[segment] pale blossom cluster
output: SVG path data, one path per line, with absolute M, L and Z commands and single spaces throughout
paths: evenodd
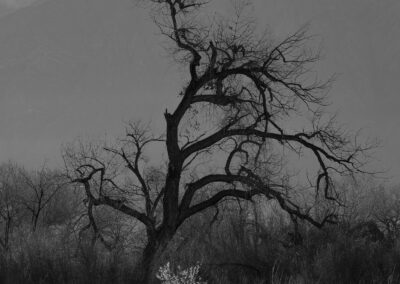
M 177 267 L 177 271 L 175 274 L 171 269 L 169 261 L 165 265 L 160 267 L 158 272 L 156 275 L 157 278 L 162 281 L 163 284 L 206 284 L 206 282 L 202 282 L 201 278 L 199 276 L 200 266 L 199 262 L 195 265 L 184 270 L 179 266 Z

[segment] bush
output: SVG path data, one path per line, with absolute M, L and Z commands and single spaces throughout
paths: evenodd
M 171 269 L 169 261 L 164 266 L 160 267 L 156 277 L 160 280 L 165 284 L 206 284 L 206 282 L 202 282 L 198 274 L 200 270 L 200 263 L 193 266 L 183 270 L 179 265 L 175 274 Z

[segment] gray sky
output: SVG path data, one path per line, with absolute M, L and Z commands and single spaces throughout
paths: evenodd
M 151 120 L 158 130 L 162 130 L 164 109 L 174 107 L 182 80 L 178 69 L 167 56 L 160 44 L 165 44 L 145 10 L 133 6 L 130 0 L 0 0 L 0 162 L 11 159 L 28 166 L 37 166 L 46 159 L 52 166 L 60 163 L 60 145 L 79 136 L 99 137 L 105 134 L 111 137 L 122 133 L 123 121 L 134 119 Z M 267 27 L 278 37 L 294 31 L 309 21 L 311 33 L 317 35 L 322 44 L 324 59 L 316 66 L 320 74 L 327 77 L 336 72 L 338 78 L 330 94 L 331 110 L 338 111 L 340 121 L 349 129 L 363 129 L 364 137 L 376 137 L 381 140 L 381 148 L 375 151 L 374 167 L 388 169 L 388 174 L 400 183 L 400 98 L 397 86 L 400 74 L 400 0 L 304 0 L 300 1 L 284 0 L 254 0 L 255 7 L 254 12 L 260 25 Z M 224 10 L 223 0 L 215 0 L 219 9 Z

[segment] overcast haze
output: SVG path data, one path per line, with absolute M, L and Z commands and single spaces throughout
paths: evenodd
M 151 120 L 156 129 L 161 130 L 164 125 L 163 118 L 164 109 L 174 107 L 181 84 L 180 71 L 167 56 L 160 44 L 165 44 L 148 15 L 148 11 L 134 6 L 130 0 L 0 0 L 0 161 L 13 160 L 30 167 L 37 166 L 45 159 L 52 165 L 60 164 L 60 145 L 79 136 L 97 137 L 106 134 L 110 136 L 121 134 L 123 122 L 132 119 Z M 339 75 L 330 93 L 331 111 L 338 111 L 338 119 L 349 129 L 363 129 L 364 137 L 377 137 L 381 142 L 381 147 L 374 152 L 378 160 L 373 162 L 374 169 L 389 169 L 387 174 L 399 183 L 400 161 L 400 98 L 398 90 L 400 71 L 400 1 L 344 0 L 327 1 L 317 0 L 292 1 L 288 0 L 254 1 L 254 12 L 260 26 L 267 26 L 278 37 L 294 31 L 306 23 L 310 23 L 310 33 L 318 35 L 318 40 L 322 41 L 323 60 L 316 66 L 322 78 L 334 73 Z M 219 9 L 224 9 L 223 1 L 214 0 Z

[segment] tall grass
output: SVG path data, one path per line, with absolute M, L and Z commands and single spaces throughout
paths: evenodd
M 292 225 L 279 216 L 273 216 L 268 219 L 254 219 L 245 214 L 232 213 L 237 211 L 226 211 L 211 226 L 212 214 L 204 214 L 190 220 L 183 225 L 164 254 L 156 261 L 159 268 L 170 262 L 170 271 L 179 271 L 179 267 L 188 268 L 200 263 L 198 276 L 208 283 L 224 284 L 231 283 L 360 283 L 400 283 L 400 240 L 385 239 L 374 241 L 353 233 L 351 229 L 358 224 L 333 225 L 320 230 L 304 224 L 299 227 L 304 240 L 301 244 L 293 245 L 287 235 L 294 230 Z M 56 227 L 42 227 L 33 233 L 23 227 L 14 231 L 10 250 L 1 252 L 0 263 L 0 283 L 135 283 L 134 268 L 140 254 L 134 245 L 128 245 L 125 241 L 109 252 L 101 243 L 92 244 L 89 237 L 84 236 L 80 239 L 65 225 Z
M 392 241 L 387 239 L 377 240 L 372 240 L 367 236 L 361 236 L 350 230 L 358 224 L 331 225 L 321 230 L 304 224 L 300 229 L 303 237 L 303 243 L 296 245 L 288 244 L 287 235 L 294 230 L 290 223 L 285 222 L 278 218 L 259 224 L 248 224 L 248 218 L 235 214 L 226 217 L 211 229 L 205 225 L 210 223 L 205 221 L 203 226 L 199 226 L 199 221 L 194 220 L 183 227 L 173 249 L 164 256 L 164 262 L 169 261 L 173 267 L 181 266 L 189 267 L 199 261 L 203 264 L 199 274 L 210 283 L 339 283 L 400 283 L 400 240 Z M 260 226 L 256 230 L 251 226 Z M 183 236 L 190 236 L 188 241 Z
M 115 283 L 131 283 L 135 277 L 131 273 L 134 263 L 133 254 L 122 250 L 107 251 L 100 243 L 93 246 L 91 242 L 74 238 L 74 235 L 65 236 L 66 232 L 60 234 L 56 234 L 50 230 L 42 229 L 33 233 L 25 232 L 19 238 L 15 236 L 12 246 L 8 252 L 3 252 L 0 261 L 0 282 L 3 283 Z M 22 229 L 18 232 L 22 234 Z

